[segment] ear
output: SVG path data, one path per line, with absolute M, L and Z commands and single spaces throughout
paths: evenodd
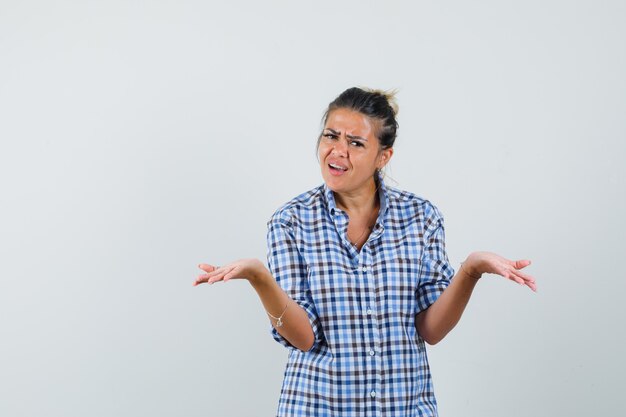
M 382 169 L 389 161 L 391 158 L 393 154 L 393 148 L 382 149 L 377 166 L 378 169 Z

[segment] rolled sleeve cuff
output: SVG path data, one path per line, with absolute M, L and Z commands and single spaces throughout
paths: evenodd
M 442 260 L 433 262 L 432 269 L 434 272 L 433 279 L 420 285 L 419 294 L 417 301 L 417 307 L 418 313 L 425 310 L 437 300 L 441 294 L 448 286 L 455 272 L 448 262 Z
M 314 341 L 312 347 L 309 349 L 311 350 L 315 349 L 321 341 L 321 335 L 322 333 L 320 321 L 314 308 L 309 302 L 302 302 L 296 301 L 297 304 L 304 309 L 308 316 L 312 329 L 314 336 Z M 270 331 L 275 341 L 288 348 L 298 349 L 294 346 L 278 332 L 274 325 L 270 325 Z

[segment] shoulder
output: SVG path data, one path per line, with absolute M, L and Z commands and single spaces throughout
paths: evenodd
M 392 216 L 396 216 L 402 218 L 411 218 L 424 223 L 425 228 L 437 227 L 443 221 L 443 216 L 439 209 L 430 200 L 411 192 L 391 187 L 387 187 L 388 202 L 390 211 Z
M 279 224 L 290 227 L 294 226 L 304 219 L 314 219 L 322 209 L 324 205 L 324 190 L 323 185 L 321 185 L 298 195 L 281 206 L 273 213 L 268 222 L 268 226 L 275 224 Z

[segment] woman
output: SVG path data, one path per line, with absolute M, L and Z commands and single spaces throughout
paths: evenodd
M 528 260 L 510 261 L 492 253 L 476 252 L 469 255 L 455 275 L 445 252 L 443 220 L 437 208 L 428 201 L 407 192 L 387 187 L 380 172 L 392 157 L 397 127 L 393 96 L 384 92 L 352 88 L 345 91 L 330 104 L 324 118 L 324 128 L 318 141 L 318 153 L 324 184 L 295 198 L 276 211 L 268 223 L 268 270 L 260 260 L 244 259 L 219 267 L 206 264 L 198 265 L 204 271 L 193 285 L 239 278 L 247 279 L 258 294 L 270 318 L 274 339 L 290 349 L 278 410 L 278 416 L 437 416 L 437 410 L 424 343 L 436 344 L 457 324 L 477 282 L 483 273 L 495 273 L 536 290 L 534 279 L 519 270 L 530 264 Z

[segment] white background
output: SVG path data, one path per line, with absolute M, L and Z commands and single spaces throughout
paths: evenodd
M 0 416 L 79 416 L 270 416 L 275 414 L 287 351 L 271 339 L 268 320 L 255 294 L 245 281 L 192 288 L 199 262 L 222 264 L 239 257 L 265 258 L 266 221 L 280 204 L 321 183 L 314 146 L 325 106 L 343 90 L 356 85 L 399 90 L 399 136 L 387 183 L 430 199 L 445 214 L 448 254 L 455 268 L 473 250 L 492 250 L 512 258 L 530 258 L 539 288 L 538 294 L 492 275 L 483 277 L 458 327 L 429 353 L 441 416 L 624 416 L 624 250 L 626 199 L 626 4 L 622 1 L 240 1 L 0 1 Z

